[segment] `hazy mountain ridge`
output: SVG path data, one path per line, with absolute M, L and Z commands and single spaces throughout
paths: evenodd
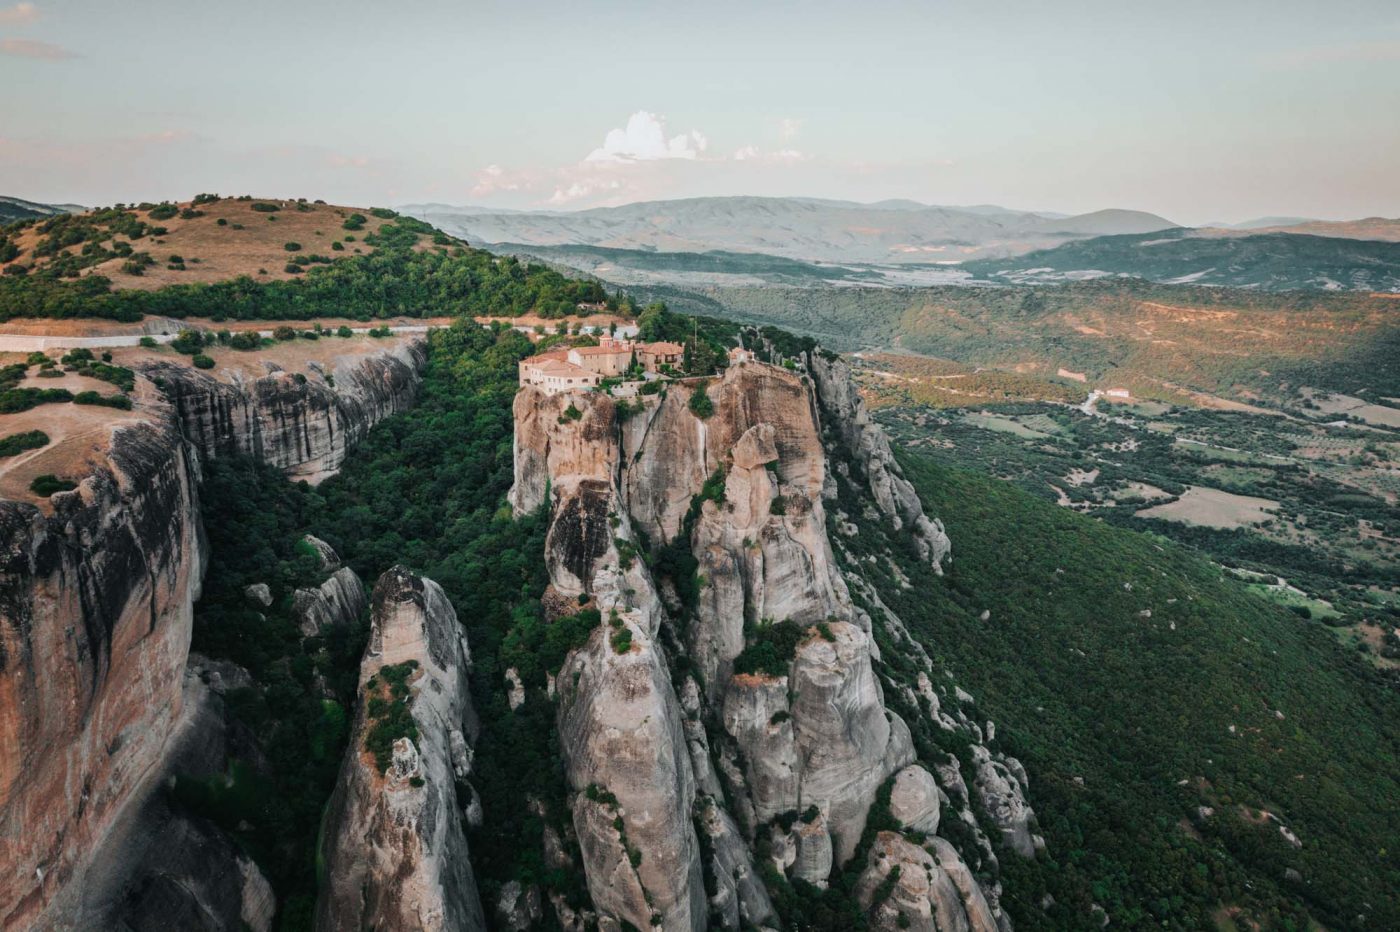
M 1263 232 L 1244 235 L 1208 235 L 1192 230 L 1102 237 L 1064 244 L 1011 259 L 966 262 L 962 268 L 978 278 L 1014 284 L 1042 284 L 1111 276 L 1135 277 L 1166 284 L 1200 284 L 1271 290 L 1327 290 L 1400 291 L 1400 243 L 1328 237 L 1292 232 Z
M 1201 233 L 1208 235 L 1215 234 L 1232 235 L 1274 233 L 1302 234 L 1333 238 L 1400 242 L 1400 218 L 1389 218 L 1374 216 L 1354 220 L 1330 221 L 1295 218 L 1265 218 L 1225 229 L 1202 228 Z
M 83 206 L 75 204 L 49 204 L 31 201 L 15 197 L 0 195 L 0 225 L 20 220 L 41 218 L 69 213 L 79 213 L 85 210 Z
M 903 263 L 951 262 L 1014 255 L 1088 236 L 1150 232 L 1175 228 L 1176 224 L 1150 213 L 1124 210 L 1104 210 L 1069 218 L 983 205 L 964 208 L 919 205 L 905 200 L 869 204 L 808 198 L 714 197 L 649 202 L 571 212 L 482 212 L 476 208 L 448 208 L 437 205 L 407 205 L 403 211 L 476 243 L 545 246 L 580 245 L 673 252 L 758 252 L 807 261 Z

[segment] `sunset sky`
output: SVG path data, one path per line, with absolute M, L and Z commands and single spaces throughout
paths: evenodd
M 1113 206 L 1149 210 L 1185 224 L 1283 214 L 1338 219 L 1400 212 L 1400 5 L 1382 0 L 1231 2 L 766 3 L 347 2 L 131 3 L 0 0 L 0 195 L 87 204 L 188 197 L 199 191 L 318 197 L 357 204 L 422 202 L 569 209 L 647 199 L 719 194 L 803 195 L 872 201 L 886 198 L 1080 212 Z

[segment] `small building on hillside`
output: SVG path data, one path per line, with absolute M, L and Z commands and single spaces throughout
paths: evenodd
M 519 384 L 539 387 L 547 394 L 576 390 L 585 390 L 596 386 L 601 380 L 600 374 L 568 361 L 568 350 L 558 350 L 524 358 L 519 364 Z
M 638 344 L 638 358 L 645 370 L 649 372 L 658 372 L 665 366 L 679 367 L 684 357 L 684 347 L 677 343 L 661 341 L 661 342 Z
M 755 361 L 756 357 L 753 351 L 746 349 L 741 346 L 732 347 L 728 352 L 728 359 L 731 366 Z
M 568 350 L 567 361 L 575 365 L 606 377 L 623 375 L 631 364 L 636 346 L 631 340 L 617 340 L 610 336 L 602 336 L 597 346 L 574 347 Z
M 599 385 L 602 380 L 626 375 L 635 360 L 646 373 L 657 374 L 666 366 L 679 367 L 684 357 L 684 348 L 679 344 L 667 342 L 643 343 L 603 335 L 596 346 L 581 346 L 557 349 L 525 358 L 519 364 L 519 385 L 536 385 L 551 394 L 563 391 L 588 389 Z

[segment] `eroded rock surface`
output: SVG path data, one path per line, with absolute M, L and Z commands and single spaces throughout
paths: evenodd
M 920 552 L 938 573 L 951 552 L 951 544 L 940 521 L 927 517 L 912 485 L 904 478 L 883 431 L 871 419 L 851 377 L 849 365 L 839 357 L 817 350 L 804 356 L 827 422 L 838 432 L 880 511 L 898 528 L 905 528 L 912 534 Z
M 861 877 L 856 890 L 857 897 L 870 914 L 873 928 L 880 930 L 908 929 L 917 932 L 998 932 L 999 926 L 976 880 L 951 844 L 936 835 L 920 846 L 895 832 L 880 832 L 870 854 L 868 867 Z M 897 867 L 899 872 L 892 888 L 881 898 L 886 880 Z
M 175 405 L 186 436 L 206 459 L 238 453 L 247 455 L 285 471 L 290 477 L 316 483 L 338 470 L 348 451 L 379 421 L 410 406 L 415 399 L 428 353 L 425 340 L 410 340 L 387 352 L 339 359 L 328 378 L 318 373 L 308 376 L 279 371 L 251 380 L 236 376 L 230 383 L 189 366 L 157 362 L 144 367 L 145 374 L 162 386 Z
M 0 867 L 0 927 L 21 929 L 33 923 L 62 887 L 80 878 L 123 807 L 147 785 L 158 771 L 182 708 L 182 679 L 192 631 L 192 603 L 199 590 L 204 552 L 196 489 L 197 469 L 166 406 L 153 404 L 151 421 L 117 429 L 104 459 L 74 491 L 53 496 L 51 516 L 28 504 L 0 501 Z
M 546 603 L 561 615 L 581 603 L 597 608 L 606 622 L 566 659 L 557 677 L 559 734 L 573 797 L 574 825 L 599 923 L 673 929 L 759 925 L 776 920 L 752 854 L 761 833 L 767 836 L 774 865 L 790 877 L 819 885 L 853 857 L 880 787 L 899 772 L 892 806 L 909 832 L 934 832 L 943 798 L 929 771 L 915 765 L 910 729 L 884 702 L 869 614 L 857 608 L 827 534 L 824 494 L 834 487 L 824 442 L 848 445 L 866 491 L 894 530 L 914 534 L 931 566 L 940 566 L 948 551 L 941 527 L 927 518 L 852 388 L 833 385 L 850 373 L 828 365 L 821 403 L 809 377 L 777 366 L 746 362 L 707 382 L 681 381 L 620 411 L 608 395 L 588 391 L 550 396 L 526 387 L 516 396 L 516 478 L 510 501 L 518 514 L 547 508 L 546 560 L 551 583 Z M 951 846 L 936 838 L 951 857 L 927 912 L 996 922 L 999 913 Z M 785 672 L 733 674 L 734 664 L 760 625 L 796 625 L 799 643 Z M 698 585 L 690 598 L 673 578 L 659 586 L 642 556 L 648 544 L 694 555 Z M 893 833 L 884 861 L 932 856 Z M 692 397 L 703 389 L 710 401 L 708 417 L 696 416 Z M 690 670 L 673 683 L 671 659 L 685 654 Z M 620 653 L 609 633 L 625 626 L 631 643 Z M 865 601 L 884 608 L 863 578 Z M 707 898 L 700 875 L 713 884 Z
M 454 611 L 439 585 L 398 566 L 381 575 L 372 595 L 370 640 L 360 670 L 361 694 L 383 668 L 412 662 L 417 665 L 408 676 L 410 710 L 419 732 L 415 739 L 403 737 L 394 742 L 392 761 L 383 773 L 364 743 L 372 722 L 362 701 L 325 824 L 326 881 L 317 904 L 317 929 L 379 929 L 476 930 L 486 927 L 466 842 L 458 788 L 468 786 L 476 719 L 468 690 L 469 649 Z

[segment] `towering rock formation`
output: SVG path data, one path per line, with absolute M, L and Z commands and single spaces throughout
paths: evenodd
M 566 659 L 556 678 L 560 743 L 574 796 L 572 808 L 592 900 L 605 927 L 732 928 L 776 919 L 753 857 L 764 837 L 776 868 L 818 886 L 855 856 L 872 807 L 887 780 L 896 787 L 909 832 L 933 832 L 943 797 L 931 773 L 916 763 L 909 725 L 886 705 L 872 633 L 872 613 L 856 606 L 849 584 L 862 586 L 862 604 L 879 603 L 866 582 L 843 567 L 827 535 L 824 496 L 835 492 L 827 454 L 840 451 L 841 480 L 858 483 L 893 532 L 911 534 L 931 567 L 941 567 L 949 548 L 941 526 L 927 518 L 877 426 L 871 423 L 840 365 L 821 355 L 819 378 L 756 362 L 731 366 L 720 379 L 671 383 L 660 393 L 622 404 L 601 393 L 546 395 L 528 386 L 516 396 L 516 480 L 510 499 L 518 513 L 549 510 L 546 556 L 551 584 L 545 603 L 561 614 L 586 601 L 609 620 Z M 946 864 L 923 901 L 929 915 L 963 916 L 963 928 L 988 929 L 1010 924 L 950 844 L 934 837 L 932 854 L 896 831 L 870 856 L 864 881 L 878 888 L 897 857 Z M 738 661 L 761 640 L 791 646 L 791 654 L 734 672 Z M 648 561 L 665 549 L 670 576 L 654 580 Z M 891 923 L 916 916 L 919 906 L 886 913 Z M 695 574 L 678 571 L 678 553 L 694 558 Z M 903 630 L 878 610 L 879 623 Z
M 469 780 L 477 723 L 468 688 L 469 648 L 450 602 L 437 584 L 398 566 L 381 575 L 372 596 L 370 641 L 360 668 L 361 702 L 337 786 L 327 813 L 325 833 L 326 880 L 317 905 L 318 930 L 365 929 L 484 930 L 486 926 L 469 856 L 459 798 L 474 796 Z M 393 739 L 391 758 L 382 772 L 372 747 L 374 729 L 395 702 L 406 703 L 417 735 Z M 404 695 L 395 698 L 393 683 L 402 682 Z
M 951 546 L 941 522 L 927 517 L 911 484 L 904 478 L 883 431 L 871 419 L 857 390 L 847 363 L 839 357 L 817 349 L 803 355 L 806 366 L 812 377 L 826 422 L 836 430 L 858 473 L 851 478 L 862 481 L 879 509 L 898 529 L 905 528 L 913 538 L 921 553 L 940 574 L 944 560 L 951 554 Z
M 206 459 L 241 452 L 285 471 L 291 477 L 316 483 L 337 471 L 347 452 L 379 421 L 412 405 L 428 353 L 425 340 L 409 340 L 388 352 L 339 359 L 331 372 L 308 376 L 279 371 L 257 379 L 226 382 L 210 374 L 175 363 L 153 363 L 144 372 L 159 384 L 176 405 L 184 433 Z
M 190 916 L 208 928 L 267 928 L 273 911 L 270 888 L 255 866 L 210 825 L 182 819 L 157 799 L 159 786 L 177 772 L 213 773 L 223 768 L 221 715 L 208 711 L 213 700 L 186 676 L 195 602 L 207 559 L 198 504 L 199 458 L 237 449 L 314 479 L 339 466 L 346 449 L 374 422 L 412 402 L 426 351 L 420 341 L 337 370 L 336 389 L 276 375 L 236 389 L 190 368 L 164 364 L 136 381 L 137 417 L 111 430 L 105 444 L 74 438 L 78 489 L 52 495 L 47 509 L 26 502 L 0 501 L 0 928 L 92 928 L 131 925 L 138 915 Z M 358 615 L 364 597 L 358 581 L 347 568 L 297 597 L 307 629 Z M 183 851 L 201 851 L 199 864 L 182 864 Z
M 183 675 L 192 629 L 192 603 L 199 590 L 204 550 L 197 505 L 196 466 L 179 436 L 172 410 L 146 395 L 150 421 L 117 428 L 102 462 L 73 491 L 52 496 L 52 515 L 28 503 L 0 502 L 0 866 L 0 927 L 25 928 L 64 886 L 80 878 L 96 848 L 128 802 L 150 784 L 181 717 Z

